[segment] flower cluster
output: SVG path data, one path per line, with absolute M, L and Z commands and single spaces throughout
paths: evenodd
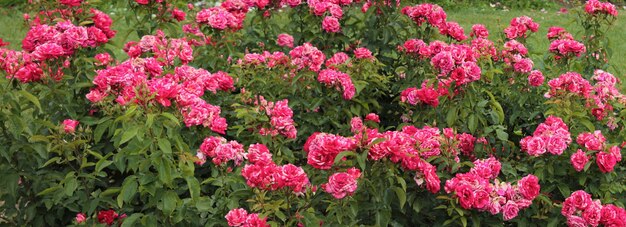
M 360 170 L 355 168 L 351 168 L 344 172 L 335 173 L 328 178 L 328 183 L 322 184 L 322 188 L 328 193 L 332 194 L 336 199 L 341 199 L 348 195 L 350 196 L 353 195 L 357 188 L 358 179 L 361 175 Z
M 553 26 L 548 29 L 547 38 L 552 41 L 557 39 L 561 39 L 572 40 L 574 39 L 572 35 L 563 28 L 561 27 Z
M 571 162 L 576 171 L 581 172 L 589 160 L 588 153 L 596 153 L 596 163 L 602 173 L 609 173 L 613 171 L 616 164 L 622 160 L 621 149 L 617 146 L 613 146 L 609 147 L 606 143 L 606 139 L 599 130 L 592 133 L 585 132 L 578 135 L 576 142 L 587 150 L 587 153 L 584 152 L 580 149 L 570 157 Z
M 307 152 L 307 163 L 313 167 L 319 169 L 326 170 L 331 168 L 337 155 L 342 152 L 347 151 L 352 151 L 357 148 L 357 144 L 355 138 L 349 138 L 331 134 L 316 132 L 308 138 L 303 148 L 304 151 Z
M 471 46 L 472 50 L 476 55 L 480 57 L 491 58 L 495 60 L 498 58 L 497 51 L 493 42 L 492 41 L 485 38 L 476 38 L 471 41 Z
M 442 35 L 446 35 L 458 41 L 462 41 L 467 39 L 463 29 L 459 24 L 455 22 L 451 22 L 447 21 L 447 15 L 443 9 L 439 5 L 426 3 L 413 6 L 407 6 L 402 9 L 401 12 L 409 17 L 420 27 L 425 21 L 431 26 L 437 28 Z
M 229 211 L 225 217 L 228 223 L 228 226 L 233 227 L 269 227 L 270 225 L 266 224 L 267 218 L 260 218 L 257 213 L 248 213 L 245 209 L 241 208 L 236 208 Z
M 613 107 L 609 101 L 617 100 L 626 103 L 626 96 L 620 92 L 616 85 L 618 83 L 618 79 L 611 74 L 602 70 L 595 70 L 592 79 L 597 82 L 593 85 L 593 91 L 590 102 L 596 107 L 592 109 L 592 113 L 598 120 L 602 120 L 609 113 L 607 112 L 613 111 Z
M 611 204 L 603 205 L 600 200 L 593 200 L 591 195 L 583 190 L 579 190 L 572 193 L 563 203 L 561 214 L 566 217 L 568 226 L 573 227 L 597 226 L 601 225 L 608 226 L 626 226 L 626 212 L 624 209 Z
M 237 30 L 241 29 L 247 13 L 250 7 L 256 4 L 256 1 L 252 1 L 226 0 L 220 5 L 215 7 L 203 9 L 199 11 L 196 15 L 195 21 L 202 25 L 207 25 L 214 29 L 219 30 L 231 29 L 232 30 Z M 263 8 L 267 3 L 263 4 L 258 8 Z
M 240 165 L 243 160 L 245 159 L 246 155 L 245 151 L 242 145 L 236 141 L 228 141 L 224 138 L 217 136 L 210 136 L 212 137 L 205 138 L 198 151 L 197 156 L 199 159 L 198 164 L 202 165 L 206 161 L 206 157 L 210 157 L 215 165 L 221 165 L 226 163 L 229 161 L 233 161 L 236 166 Z
M 143 36 L 139 42 L 132 41 L 125 44 L 124 50 L 130 58 L 137 58 L 143 55 L 151 56 L 158 60 L 161 67 L 167 65 L 173 65 L 177 59 L 183 64 L 186 64 L 192 60 L 193 60 L 193 50 L 185 39 L 172 39 L 166 38 L 164 32 L 160 30 L 158 30 L 155 35 L 149 35 Z
M 111 28 L 112 20 L 108 15 L 92 8 L 89 15 L 93 21 L 93 26 L 78 26 L 69 21 L 61 20 L 54 25 L 41 24 L 37 23 L 32 26 L 25 37 L 22 41 L 22 51 L 17 51 L 0 48 L 0 69 L 5 71 L 8 78 L 15 78 L 24 83 L 41 81 L 46 76 L 54 80 L 60 80 L 64 74 L 62 70 L 70 66 L 70 58 L 77 50 L 85 48 L 93 48 L 101 45 L 109 41 L 116 33 Z M 54 63 L 61 62 L 62 64 Z
M 267 102 L 263 96 L 259 96 L 259 100 L 261 100 L 260 106 L 260 110 L 264 110 L 266 114 L 270 117 L 270 122 L 271 128 L 262 128 L 259 134 L 266 135 L 270 135 L 275 136 L 280 134 L 290 139 L 295 139 L 297 135 L 297 130 L 294 125 L 293 117 L 293 113 L 292 109 L 288 105 L 288 100 L 286 99 L 280 101 L 274 102 Z
M 563 121 L 561 118 L 553 116 L 549 116 L 545 121 L 538 126 L 532 136 L 527 136 L 520 141 L 520 145 L 522 150 L 527 152 L 530 156 L 539 156 L 547 152 L 548 152 L 554 155 L 561 155 L 572 141 L 568 126 Z
M 439 96 L 442 95 L 441 92 L 448 92 L 446 91 L 438 90 L 433 87 L 428 85 L 427 82 L 423 82 L 421 88 L 410 87 L 402 91 L 401 96 L 401 102 L 405 102 L 414 105 L 421 103 L 435 107 L 437 107 L 439 103 Z
M 604 2 L 604 3 L 597 0 L 588 0 L 585 5 L 585 12 L 591 15 L 596 15 L 601 14 L 610 15 L 617 18 L 618 12 L 616 8 L 615 5 L 609 2 Z
M 526 57 L 528 53 L 527 48 L 521 43 L 513 39 L 506 42 L 502 51 L 501 54 L 502 59 L 507 65 L 512 66 L 515 72 L 524 73 L 530 73 L 534 65 L 534 63 L 531 59 Z
M 550 45 L 549 50 L 551 53 L 555 54 L 555 59 L 568 58 L 575 56 L 579 57 L 586 52 L 586 48 L 584 44 L 575 40 L 571 39 L 557 39 L 552 41 Z
M 519 211 L 530 206 L 535 198 L 539 195 L 540 189 L 537 176 L 529 175 L 519 180 L 515 186 L 507 182 L 500 182 L 495 178 L 500 174 L 501 165 L 499 161 L 492 157 L 492 158 L 481 160 L 476 160 L 472 169 L 467 173 L 460 173 L 445 183 L 445 191 L 448 193 L 454 193 L 459 199 L 460 206 L 466 209 L 476 209 L 482 211 L 487 211 L 494 215 L 499 213 L 503 214 L 504 220 L 510 220 L 516 217 Z M 495 179 L 494 184 L 489 181 Z
M 322 22 L 322 29 L 329 33 L 336 33 L 341 31 L 341 25 L 339 21 L 343 16 L 343 12 L 342 7 L 353 3 L 353 0 L 308 0 L 307 4 L 313 14 L 317 16 L 323 16 L 326 14 L 329 16 L 325 16 Z
M 487 39 L 489 35 L 489 33 L 485 25 L 481 24 L 475 24 L 472 26 L 472 30 L 470 34 L 470 37 L 480 38 Z
M 431 65 L 440 72 L 439 77 L 446 81 L 453 81 L 458 86 L 481 79 L 480 78 L 481 70 L 476 61 L 476 56 L 470 46 L 453 44 L 449 45 L 439 42 L 432 42 L 430 46 Z
M 437 89 L 433 85 L 429 85 L 424 81 L 421 89 L 411 87 L 404 90 L 401 95 L 401 101 L 414 105 L 418 103 L 424 103 L 436 107 L 438 104 L 438 97 L 448 95 L 448 90 L 453 84 L 460 86 L 480 79 L 481 69 L 477 63 L 478 52 L 474 52 L 472 47 L 467 45 L 447 44 L 440 41 L 434 41 L 427 45 L 421 40 L 414 39 L 406 41 L 400 49 L 405 52 L 411 54 L 416 54 L 422 59 L 430 59 L 430 63 L 438 73 L 437 80 L 438 78 Z
M 249 53 L 243 56 L 245 58 L 238 60 L 238 64 L 253 66 L 261 66 L 269 68 L 274 68 L 280 66 L 289 66 L 289 57 L 282 52 L 277 51 L 272 53 L 268 52 L 269 51 L 265 51 L 261 54 L 255 53 Z
M 325 66 L 330 69 L 337 69 L 338 66 L 343 65 L 351 66 L 350 61 L 349 63 L 350 58 L 346 53 L 342 52 L 336 52 L 332 57 L 327 59 L 325 63 Z
M 288 188 L 297 195 L 303 194 L 310 184 L 308 177 L 302 168 L 292 164 L 288 164 L 281 166 L 276 165 L 272 160 L 272 155 L 264 144 L 253 144 L 249 146 L 247 158 L 250 163 L 245 165 L 241 172 L 248 186 L 265 190 L 277 190 L 285 188 Z
M 319 82 L 331 87 L 334 87 L 338 89 L 343 90 L 343 98 L 346 100 L 351 100 L 354 96 L 356 92 L 356 89 L 349 75 L 345 73 L 331 69 L 324 69 L 319 72 L 317 79 Z
M 304 44 L 295 48 L 288 53 L 291 57 L 291 64 L 297 66 L 298 70 L 302 69 L 307 68 L 312 71 L 317 72 L 321 69 L 321 67 L 324 62 L 326 57 L 325 57 L 324 53 L 309 43 L 304 43 Z
M 510 22 L 510 26 L 505 29 L 504 32 L 505 34 L 508 39 L 515 39 L 520 37 L 525 38 L 529 35 L 526 33 L 530 30 L 532 32 L 537 32 L 539 27 L 539 24 L 534 22 L 533 19 L 527 16 L 520 16 L 522 17 L 517 17 L 512 19 Z
M 436 173 L 436 167 L 425 161 L 432 156 L 441 156 L 459 162 L 459 153 L 469 156 L 473 155 L 476 138 L 466 133 L 456 134 L 449 128 L 444 129 L 443 136 L 439 129 L 427 126 L 421 129 L 411 126 L 406 126 L 400 131 L 388 131 L 381 133 L 374 129 L 358 130 L 352 130 L 363 132 L 367 135 L 367 140 L 362 141 L 364 135 L 359 134 L 355 135 L 355 139 L 359 142 L 360 146 L 364 146 L 369 147 L 368 158 L 372 160 L 378 160 L 386 158 L 395 163 L 399 163 L 405 170 L 416 171 L 415 182 L 421 186 L 426 181 L 426 187 L 430 192 L 435 193 L 440 190 L 440 180 Z
M 98 70 L 93 82 L 96 86 L 85 96 L 92 102 L 97 103 L 101 102 L 108 96 L 116 97 L 115 101 L 121 105 L 126 105 L 132 102 L 138 103 L 143 105 L 156 102 L 166 107 L 171 106 L 171 101 L 175 101 L 187 127 L 202 125 L 218 133 L 225 133 L 227 126 L 226 119 L 219 116 L 221 111 L 220 107 L 209 104 L 201 98 L 206 90 L 216 93 L 218 90 L 229 91 L 233 89 L 233 80 L 228 74 L 221 72 L 212 74 L 203 69 L 197 69 L 187 65 L 188 61 L 192 60 L 192 50 L 184 39 L 166 39 L 163 33 L 159 31 L 156 36 L 149 35 L 143 37 L 139 43 L 130 43 L 126 45 L 126 50 L 131 58 L 115 66 L 110 66 L 105 69 Z M 164 67 L 174 66 L 179 60 L 183 65 L 174 68 L 174 74 L 164 74 Z M 140 57 L 146 54 L 150 57 Z
M 563 74 L 557 78 L 550 80 L 548 83 L 550 91 L 544 95 L 549 98 L 553 96 L 559 95 L 564 92 L 573 93 L 583 97 L 588 98 L 592 89 L 590 83 L 579 74 L 575 72 L 568 72 Z

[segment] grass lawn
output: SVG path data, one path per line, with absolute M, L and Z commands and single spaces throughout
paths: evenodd
M 490 31 L 492 39 L 496 39 L 508 25 L 512 18 L 524 15 L 532 17 L 540 26 L 539 32 L 532 35 L 528 40 L 530 49 L 532 56 L 536 62 L 542 59 L 548 48 L 549 42 L 545 36 L 549 27 L 554 26 L 562 26 L 577 38 L 582 36 L 580 27 L 576 24 L 575 20 L 577 16 L 577 12 L 571 11 L 568 13 L 558 13 L 558 9 L 551 9 L 543 11 L 535 10 L 523 10 L 515 9 L 506 11 L 480 7 L 482 8 L 469 8 L 450 10 L 447 11 L 448 19 L 457 22 L 463 26 L 468 34 L 472 25 L 478 23 L 485 24 Z M 619 18 L 607 33 L 610 38 L 610 48 L 614 51 L 610 61 L 613 68 L 609 69 L 610 72 L 626 81 L 626 37 L 626 33 L 622 29 L 626 28 L 626 11 L 620 10 Z M 11 42 L 10 48 L 15 49 L 19 49 L 21 45 L 21 39 L 25 36 L 27 29 L 22 19 L 22 13 L 17 10 L 6 8 L 0 8 L 0 37 L 6 42 Z M 124 21 L 112 14 L 114 21 L 113 29 L 118 30 L 118 34 L 113 41 L 116 45 L 122 47 L 124 40 L 124 36 L 130 32 L 130 39 L 136 39 L 135 34 L 131 32 L 129 27 L 122 27 Z M 623 83 L 621 87 L 626 88 L 626 83 Z M 118 48 L 111 47 L 113 50 Z

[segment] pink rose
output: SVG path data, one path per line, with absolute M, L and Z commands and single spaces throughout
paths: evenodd
M 75 219 L 78 224 L 82 223 L 86 221 L 86 217 L 85 214 L 81 213 L 79 213 L 77 214 Z
M 503 213 L 503 217 L 505 221 L 507 221 L 517 217 L 519 210 L 519 208 L 517 204 L 511 200 L 509 200 L 504 206 L 502 209 Z
M 60 3 L 64 5 L 72 7 L 76 7 L 81 5 L 83 0 L 59 0 Z
M 534 71 L 531 71 L 529 76 L 528 77 L 529 84 L 532 86 L 537 87 L 543 84 L 543 83 L 545 79 L 541 71 L 537 70 L 532 70 Z
M 598 226 L 601 218 L 601 213 L 602 207 L 599 200 L 596 201 L 591 203 L 590 204 L 583 212 L 582 215 L 583 218 L 589 225 L 594 226 Z
M 596 154 L 596 162 L 601 172 L 606 173 L 612 172 L 617 162 L 617 159 L 610 153 L 606 153 L 602 151 L 601 151 Z
M 233 226 L 234 227 L 243 225 L 248 217 L 248 213 L 245 209 L 241 208 L 237 208 L 237 209 L 230 210 L 225 217 L 227 221 L 229 226 Z
M 621 149 L 620 147 L 616 146 L 612 146 L 609 150 L 609 151 L 615 158 L 617 162 L 620 162 L 622 160 Z
M 357 179 L 360 175 L 360 172 L 358 171 L 351 170 L 351 172 L 347 172 L 335 173 L 329 177 L 328 183 L 322 185 L 325 191 L 333 195 L 337 199 L 341 199 L 348 195 L 352 195 L 356 191 L 357 187 Z
M 576 152 L 571 156 L 570 161 L 575 170 L 578 172 L 582 171 L 589 160 L 589 159 L 585 152 L 584 152 L 580 149 L 578 149 L 577 152 Z
M 569 215 L 571 216 L 567 216 L 567 225 L 570 227 L 587 227 L 588 225 L 585 220 L 581 217 L 573 215 Z
M 336 33 L 340 31 L 341 27 L 339 22 L 337 18 L 329 16 L 328 16 L 323 19 L 322 26 L 323 30 L 330 33 Z
M 537 177 L 531 174 L 523 178 L 518 181 L 519 192 L 525 199 L 532 200 L 538 196 L 540 191 L 540 186 L 538 182 L 539 180 Z
M 186 14 L 185 12 L 181 10 L 176 8 L 177 9 L 175 9 L 171 12 L 172 16 L 175 20 L 180 21 L 178 22 L 185 20 Z
M 283 33 L 284 34 L 279 34 L 277 40 L 277 44 L 280 46 L 293 48 L 294 44 L 294 39 L 291 35 Z
M 372 58 L 372 54 L 371 51 L 366 48 L 360 47 L 362 48 L 356 48 L 354 51 L 355 57 L 358 59 L 367 59 Z
M 76 128 L 79 123 L 78 121 L 70 119 L 65 119 L 67 120 L 64 120 L 62 125 L 63 125 L 65 133 L 74 133 Z
M 571 201 L 570 202 L 572 203 L 573 207 L 579 210 L 584 210 L 592 202 L 591 197 L 591 195 L 586 192 L 582 190 L 579 190 L 574 192 L 567 198 L 565 202 Z
M 456 194 L 459 198 L 459 202 L 461 206 L 465 209 L 471 209 L 474 203 L 475 203 L 474 192 L 471 186 L 467 185 L 468 184 L 464 184 L 459 186 L 455 189 Z
M 476 24 L 472 26 L 472 30 L 470 34 L 471 37 L 482 38 L 487 38 L 489 34 L 487 29 L 486 29 L 485 25 L 481 24 Z
M 366 115 L 365 120 L 370 121 L 377 122 L 375 123 L 380 123 L 380 120 L 378 115 L 374 113 L 370 113 Z
M 363 123 L 361 118 L 359 117 L 353 117 L 351 121 L 351 131 L 356 134 L 361 132 L 363 129 Z

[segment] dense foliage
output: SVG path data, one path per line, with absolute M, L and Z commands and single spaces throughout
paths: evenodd
M 159 0 L 123 1 L 113 10 L 98 1 L 62 0 L 56 1 L 30 1 L 23 19 L 30 27 L 19 50 L 0 48 L 0 132 L 0 173 L 4 182 L 0 187 L 0 223 L 21 226 L 95 225 L 200 226 L 330 226 L 341 225 L 402 226 L 443 225 L 504 226 L 515 225 L 626 226 L 626 169 L 622 161 L 622 149 L 626 144 L 626 97 L 619 90 L 620 79 L 608 72 L 610 51 L 606 34 L 619 12 L 613 4 L 591 0 L 569 13 L 578 13 L 584 34 L 572 34 L 560 27 L 550 27 L 548 34 L 536 34 L 540 25 L 527 16 L 515 17 L 504 31 L 489 31 L 479 23 L 468 31 L 449 19 L 441 6 L 428 3 L 410 4 L 397 1 L 307 0 L 228 0 L 215 5 Z M 110 14 L 123 14 L 121 23 L 133 28 L 138 40 L 111 41 L 117 35 Z M 528 36 L 545 36 L 550 48 L 541 51 L 525 43 Z M 544 56 L 542 62 L 532 62 L 530 55 Z

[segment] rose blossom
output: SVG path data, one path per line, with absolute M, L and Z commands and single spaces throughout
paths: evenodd
M 337 199 L 341 199 L 348 195 L 353 195 L 357 188 L 357 180 L 360 176 L 360 171 L 354 168 L 350 168 L 347 172 L 336 173 L 330 176 L 327 184 L 322 185 L 325 191 L 333 195 Z
M 104 211 L 100 211 L 98 214 L 97 218 L 99 223 L 103 224 L 112 225 L 115 220 L 118 216 L 117 212 L 116 212 L 113 210 L 108 210 Z
M 514 218 L 518 215 L 519 209 L 518 205 L 514 202 L 511 200 L 509 200 L 504 206 L 502 209 L 503 213 L 503 217 L 505 221 L 510 220 Z
M 229 226 L 240 226 L 244 224 L 245 223 L 248 216 L 248 212 L 245 209 L 241 208 L 236 208 L 238 209 L 233 209 L 229 211 L 225 217 L 227 221 Z
M 330 33 L 336 33 L 340 31 L 341 27 L 339 22 L 337 18 L 329 16 L 328 16 L 323 19 L 322 26 L 323 30 Z
M 293 48 L 294 44 L 294 39 L 291 35 L 284 33 L 283 34 L 279 34 L 277 40 L 277 44 L 280 46 L 286 47 Z
M 571 156 L 570 160 L 572 165 L 577 172 L 578 172 L 582 171 L 589 160 L 589 159 L 585 152 L 584 152 L 580 149 L 579 149 Z
M 545 79 L 541 71 L 537 70 L 532 70 L 534 71 L 531 71 L 528 77 L 529 84 L 532 86 L 537 87 L 543 84 L 543 83 Z
M 75 219 L 78 224 L 82 223 L 86 221 L 86 217 L 85 214 L 81 213 L 79 213 L 77 214 Z
M 67 120 L 64 120 L 62 125 L 63 125 L 65 133 L 74 133 L 76 128 L 79 123 L 78 121 L 70 119 L 65 119 Z
M 536 176 L 532 175 L 528 175 L 518 181 L 518 185 L 520 193 L 525 199 L 532 200 L 538 196 L 540 191 L 540 186 L 538 182 L 539 180 Z
M 596 154 L 596 162 L 601 172 L 606 173 L 612 172 L 617 162 L 617 159 L 610 153 L 606 153 L 602 151 L 601 151 Z

